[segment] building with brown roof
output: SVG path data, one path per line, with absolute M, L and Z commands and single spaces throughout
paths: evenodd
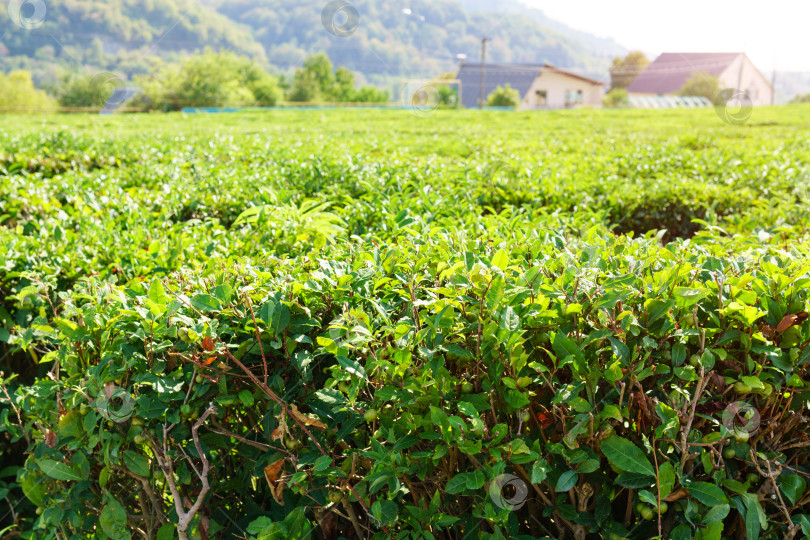
M 758 70 L 745 53 L 664 53 L 648 66 L 630 85 L 627 90 L 631 97 L 641 97 L 664 96 L 678 94 L 688 79 L 695 73 L 707 73 L 719 79 L 721 89 L 733 89 L 746 94 L 754 106 L 772 105 L 773 101 L 774 91 L 772 86 L 765 76 Z
M 604 93 L 604 83 L 581 75 L 546 64 L 538 65 L 486 63 L 483 69 L 483 97 L 485 101 L 496 88 L 508 84 L 519 92 L 521 100 L 518 110 L 575 108 L 584 106 L 596 108 L 601 107 Z M 456 78 L 461 82 L 461 103 L 466 108 L 475 108 L 479 106 L 479 100 L 481 95 L 482 65 L 463 63 Z

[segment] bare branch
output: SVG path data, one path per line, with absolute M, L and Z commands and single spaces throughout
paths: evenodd
M 193 425 L 191 431 L 196 450 L 202 463 L 202 467 L 199 477 L 202 483 L 202 487 L 195 501 L 188 511 L 184 510 L 181 496 L 175 483 L 172 460 L 169 456 L 168 439 L 168 428 L 164 426 L 162 448 L 158 448 L 156 441 L 152 440 L 152 445 L 158 464 L 162 471 L 166 480 L 173 498 L 178 518 L 177 528 L 179 540 L 188 540 L 187 531 L 191 522 L 199 510 L 210 488 L 208 476 L 210 464 L 200 444 L 198 430 L 210 415 L 218 410 L 212 402 L 208 408 Z

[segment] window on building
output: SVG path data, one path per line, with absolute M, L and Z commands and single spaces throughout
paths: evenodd
M 584 98 L 582 90 L 566 90 L 566 106 L 572 106 L 582 104 L 584 103 Z
M 538 106 L 547 106 L 547 90 L 536 90 L 535 95 L 535 104 Z

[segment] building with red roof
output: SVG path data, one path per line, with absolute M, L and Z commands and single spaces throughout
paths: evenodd
M 664 53 L 648 66 L 630 85 L 627 90 L 631 97 L 649 97 L 674 95 L 679 93 L 689 78 L 696 74 L 706 74 L 719 78 L 721 89 L 731 89 L 746 94 L 754 106 L 772 105 L 774 90 L 767 78 L 758 70 L 745 53 Z

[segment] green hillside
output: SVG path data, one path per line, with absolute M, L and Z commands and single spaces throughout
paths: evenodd
M 128 75 L 145 72 L 157 57 L 168 58 L 206 47 L 230 49 L 269 63 L 286 73 L 300 66 L 307 54 L 326 51 L 335 63 L 346 66 L 379 84 L 404 76 L 423 77 L 454 69 L 458 54 L 478 59 L 481 34 L 490 37 L 488 57 L 491 61 L 550 62 L 563 67 L 578 68 L 591 75 L 605 74 L 610 55 L 622 51 L 614 44 L 600 49 L 598 38 L 588 39 L 587 35 L 522 14 L 492 15 L 471 4 L 467 10 L 458 2 L 417 0 L 406 10 L 394 0 L 364 0 L 353 3 L 360 18 L 356 31 L 344 38 L 327 33 L 322 22 L 323 0 L 305 0 L 295 3 L 284 0 L 109 0 L 101 3 L 84 0 L 49 0 L 41 22 L 30 3 L 23 6 L 22 16 L 31 19 L 33 28 L 25 29 L 9 17 L 0 18 L 0 65 L 5 69 L 23 68 L 33 71 L 37 83 L 53 81 L 62 70 L 105 69 Z
M 401 3 L 390 0 L 365 0 L 354 2 L 359 18 L 357 30 L 348 37 L 337 37 L 325 32 L 321 20 L 322 0 L 305 0 L 293 6 L 286 0 L 207 0 L 210 4 L 233 20 L 252 27 L 256 39 L 266 48 L 269 60 L 284 69 L 298 66 L 310 51 L 325 50 L 335 62 L 367 75 L 386 76 L 427 76 L 436 72 L 454 69 L 457 55 L 462 54 L 478 59 L 481 35 L 491 38 L 487 56 L 493 61 L 520 62 L 548 62 L 565 67 L 578 68 L 594 75 L 605 73 L 610 58 L 593 53 L 588 44 L 519 14 L 499 15 L 484 11 L 465 10 L 460 3 L 417 0 L 404 10 Z
M 206 46 L 225 47 L 241 53 L 262 57 L 264 51 L 254 41 L 248 30 L 194 0 L 107 0 L 102 2 L 82 0 L 50 0 L 45 6 L 44 16 L 38 17 L 31 4 L 23 6 L 23 21 L 28 20 L 33 28 L 24 28 L 10 17 L 0 17 L 0 39 L 6 63 L 11 57 L 20 56 L 46 61 L 50 60 L 104 66 L 99 54 L 118 56 L 124 51 L 143 50 L 144 54 L 160 55 L 175 51 L 199 49 Z

